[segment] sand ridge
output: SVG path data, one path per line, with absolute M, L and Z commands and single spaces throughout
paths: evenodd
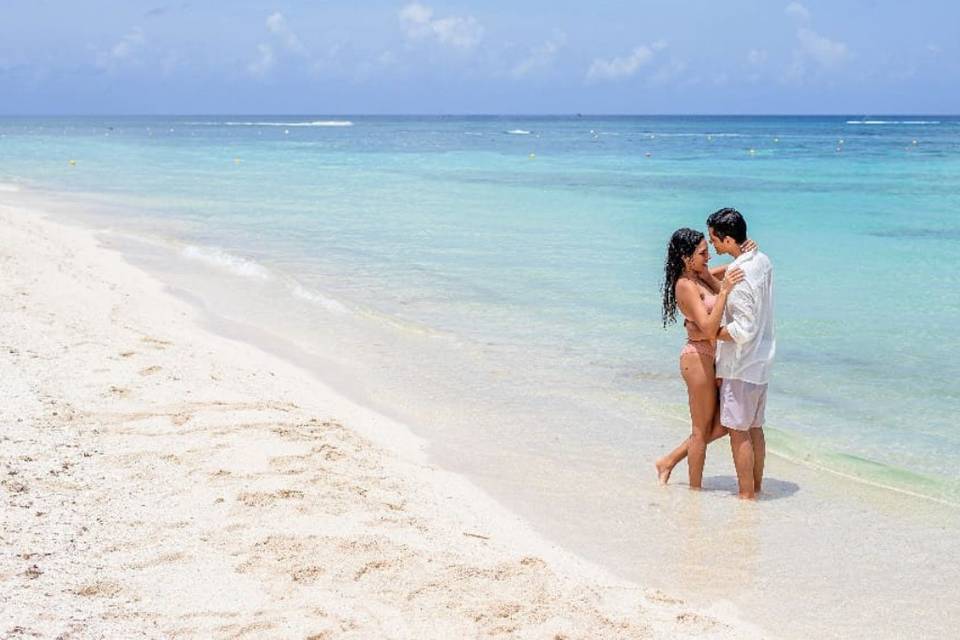
M 0 636 L 14 638 L 549 638 L 617 638 L 750 637 L 755 629 L 688 609 L 681 599 L 620 581 L 550 545 L 468 483 L 428 464 L 412 435 L 386 419 L 347 402 L 298 369 L 250 346 L 203 331 L 192 308 L 164 291 L 162 285 L 99 245 L 91 232 L 49 222 L 36 213 L 0 205 L 2 285 L 0 304 L 0 492 L 4 513 L 0 537 Z

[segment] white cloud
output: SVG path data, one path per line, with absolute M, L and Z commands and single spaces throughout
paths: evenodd
M 511 71 L 511 75 L 519 78 L 527 75 L 537 70 L 550 66 L 554 60 L 558 52 L 566 44 L 566 35 L 559 31 L 553 38 L 536 47 L 532 48 L 528 57 L 516 64 Z
M 433 18 L 433 8 L 414 2 L 405 6 L 399 13 L 401 23 L 408 38 L 412 40 L 427 39 L 433 39 L 442 44 L 465 50 L 470 49 L 477 45 L 483 37 L 484 29 L 473 16 L 453 16 L 442 18 Z
M 99 52 L 97 56 L 97 66 L 106 70 L 111 71 L 125 64 L 130 64 L 135 62 L 135 57 L 137 52 L 142 49 L 146 41 L 143 31 L 140 27 L 134 27 L 131 31 L 124 36 L 108 50 Z
M 759 66 L 764 64 L 768 57 L 768 53 L 766 50 L 752 49 L 747 53 L 747 62 L 752 66 Z
M 275 12 L 267 18 L 266 23 L 267 28 L 272 34 L 276 36 L 288 51 L 301 55 L 307 55 L 307 50 L 299 38 L 288 25 L 284 16 L 279 12 Z
M 847 58 L 849 51 L 846 43 L 834 41 L 822 36 L 807 28 L 799 28 L 797 34 L 801 51 L 824 67 L 833 67 Z
M 827 70 L 838 66 L 850 57 L 850 51 L 846 43 L 832 40 L 814 31 L 809 25 L 812 20 L 812 14 L 806 7 L 797 2 L 792 2 L 786 8 L 785 13 L 799 23 L 796 32 L 797 47 L 794 51 L 793 60 L 783 80 L 789 83 L 802 83 L 810 74 L 810 67 L 812 62 L 815 70 Z
M 423 36 L 430 30 L 426 27 L 430 22 L 434 11 L 428 7 L 415 2 L 407 5 L 401 9 L 399 16 L 402 22 L 408 30 L 408 34 L 412 37 L 419 37 L 420 33 L 410 33 L 413 32 L 418 32 L 422 29 Z
M 115 59 L 120 60 L 129 58 L 133 52 L 143 46 L 145 39 L 142 31 L 139 27 L 135 27 L 131 32 L 123 37 L 121 41 L 116 44 L 111 50 L 111 56 Z
M 258 45 L 258 55 L 257 59 L 250 63 L 247 68 L 252 75 L 259 77 L 263 77 L 274 67 L 276 60 L 272 47 L 267 44 L 262 43 Z
M 272 37 L 272 43 L 258 43 L 256 58 L 246 67 L 250 74 L 261 78 L 267 75 L 278 63 L 278 52 L 285 52 L 309 59 L 309 52 L 298 36 L 289 25 L 283 14 L 279 12 L 275 12 L 267 17 L 265 21 L 266 28 Z
M 811 16 L 810 11 L 803 5 L 798 2 L 790 2 L 785 9 L 786 14 L 797 21 L 805 23 L 809 21 Z
M 660 41 L 649 46 L 643 45 L 635 47 L 629 55 L 610 59 L 595 58 L 587 73 L 587 80 L 614 80 L 632 76 L 642 67 L 651 62 L 656 52 L 666 47 L 666 43 Z

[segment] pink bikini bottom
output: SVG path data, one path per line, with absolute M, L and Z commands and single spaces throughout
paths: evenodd
M 715 343 L 709 340 L 691 340 L 685 344 L 680 353 L 681 357 L 688 354 L 699 354 L 707 356 L 711 358 L 715 357 L 716 350 Z

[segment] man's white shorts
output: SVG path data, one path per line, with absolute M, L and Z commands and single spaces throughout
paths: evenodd
M 760 385 L 734 379 L 723 379 L 720 389 L 720 422 L 723 427 L 740 431 L 744 431 L 754 428 L 760 428 L 764 425 L 767 390 L 767 384 Z

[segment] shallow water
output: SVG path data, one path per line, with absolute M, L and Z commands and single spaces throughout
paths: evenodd
M 954 319 L 960 309 L 951 276 L 958 271 L 960 118 L 851 118 L 297 118 L 265 117 L 0 119 L 0 177 L 5 197 L 34 197 L 112 231 L 103 238 L 207 308 L 215 326 L 297 357 L 355 397 L 403 419 L 431 440 L 436 458 L 469 475 L 570 546 L 633 577 L 714 601 L 725 594 L 715 586 L 738 566 L 714 542 L 714 532 L 737 531 L 759 567 L 725 597 L 758 620 L 799 614 L 781 605 L 795 589 L 842 565 L 847 575 L 836 589 L 856 587 L 854 574 L 901 575 L 914 606 L 957 569 L 930 569 L 924 557 L 903 554 L 903 541 L 923 539 L 927 548 L 956 552 L 954 508 L 935 505 L 960 503 L 960 436 L 952 424 L 960 406 Z M 716 491 L 692 499 L 679 486 L 662 493 L 648 485 L 650 462 L 688 431 L 684 392 L 676 368 L 683 329 L 659 327 L 659 282 L 666 239 L 677 226 L 701 227 L 709 212 L 729 204 L 742 210 L 777 272 L 778 357 L 768 408 L 770 449 L 791 461 L 771 464 L 773 498 L 756 514 L 726 499 L 733 476 L 725 443 L 712 448 L 707 473 Z M 794 552 L 779 557 L 781 541 L 815 546 L 833 540 L 847 551 L 843 563 L 825 549 L 806 559 Z M 900 589 L 889 583 L 859 590 L 868 609 Z M 658 576 L 665 553 L 682 572 Z M 904 492 L 902 497 L 848 481 L 846 477 Z M 854 552 L 860 526 L 873 551 Z M 754 589 L 767 594 L 757 612 L 749 606 Z

